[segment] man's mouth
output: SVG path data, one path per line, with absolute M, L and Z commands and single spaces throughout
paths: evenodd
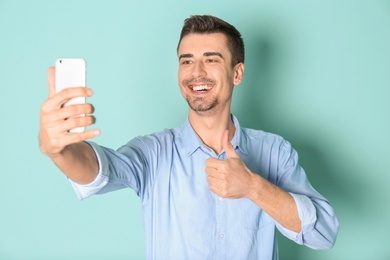
M 206 85 L 195 85 L 197 86 L 193 86 L 192 89 L 193 91 L 198 92 L 206 92 L 212 88 L 212 86 Z

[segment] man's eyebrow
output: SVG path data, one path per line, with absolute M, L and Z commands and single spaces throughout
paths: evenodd
M 206 52 L 202 55 L 207 57 L 210 56 L 218 56 L 222 58 L 223 60 L 224 58 L 220 52 Z
M 202 55 L 206 57 L 213 56 L 218 56 L 222 58 L 223 60 L 224 58 L 220 52 L 206 52 Z M 183 58 L 190 58 L 194 57 L 194 55 L 190 53 L 185 53 L 187 54 L 182 54 L 179 56 L 179 60 Z
M 193 54 L 188 53 L 186 54 L 182 54 L 179 56 L 179 60 L 183 58 L 189 58 L 193 57 Z

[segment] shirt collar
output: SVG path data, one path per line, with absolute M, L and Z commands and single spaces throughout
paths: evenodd
M 205 145 L 196 133 L 192 127 L 187 117 L 186 121 L 181 127 L 181 133 L 183 145 L 185 147 L 186 155 L 189 156 L 193 154 L 196 150 Z M 235 149 L 239 149 L 243 154 L 248 154 L 247 149 L 247 141 L 246 137 L 243 132 L 237 119 L 234 115 L 231 115 L 234 124 L 236 128 L 236 130 L 231 143 Z

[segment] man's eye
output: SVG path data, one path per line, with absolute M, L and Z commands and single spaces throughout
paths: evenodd
M 209 63 L 213 63 L 217 61 L 214 59 L 207 59 L 206 62 Z
M 190 60 L 185 60 L 183 61 L 182 62 L 183 65 L 191 64 L 193 62 Z

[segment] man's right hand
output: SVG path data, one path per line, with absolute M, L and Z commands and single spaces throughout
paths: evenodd
M 86 127 L 95 123 L 95 117 L 90 114 L 94 112 L 94 108 L 90 103 L 64 106 L 65 102 L 74 97 L 90 97 L 93 93 L 91 89 L 81 86 L 82 87 L 69 88 L 56 93 L 55 88 L 55 68 L 51 66 L 48 70 L 48 75 L 49 97 L 41 106 L 40 119 L 39 142 L 41 151 L 52 159 L 62 172 L 75 182 L 82 184 L 86 184 L 92 182 L 98 174 L 99 168 L 97 156 L 91 146 L 87 143 L 82 141 L 98 136 L 100 133 L 99 129 L 89 130 L 82 133 L 69 133 L 68 130 L 78 127 Z M 84 113 L 87 116 L 79 117 L 73 117 Z
M 76 144 L 99 135 L 100 131 L 96 129 L 92 130 L 88 130 L 82 133 L 68 133 L 69 130 L 76 127 L 89 126 L 95 123 L 96 119 L 90 114 L 94 112 L 94 108 L 90 103 L 76 105 L 72 105 L 64 107 L 64 103 L 70 99 L 76 97 L 90 97 L 93 93 L 91 89 L 84 87 L 67 88 L 56 94 L 55 83 L 55 68 L 51 66 L 48 70 L 48 78 L 49 96 L 47 100 L 42 104 L 40 114 L 40 121 L 39 142 L 41 151 L 48 156 L 53 159 L 64 151 L 65 148 L 72 144 Z M 73 117 L 82 114 L 86 114 L 86 116 L 80 117 Z

